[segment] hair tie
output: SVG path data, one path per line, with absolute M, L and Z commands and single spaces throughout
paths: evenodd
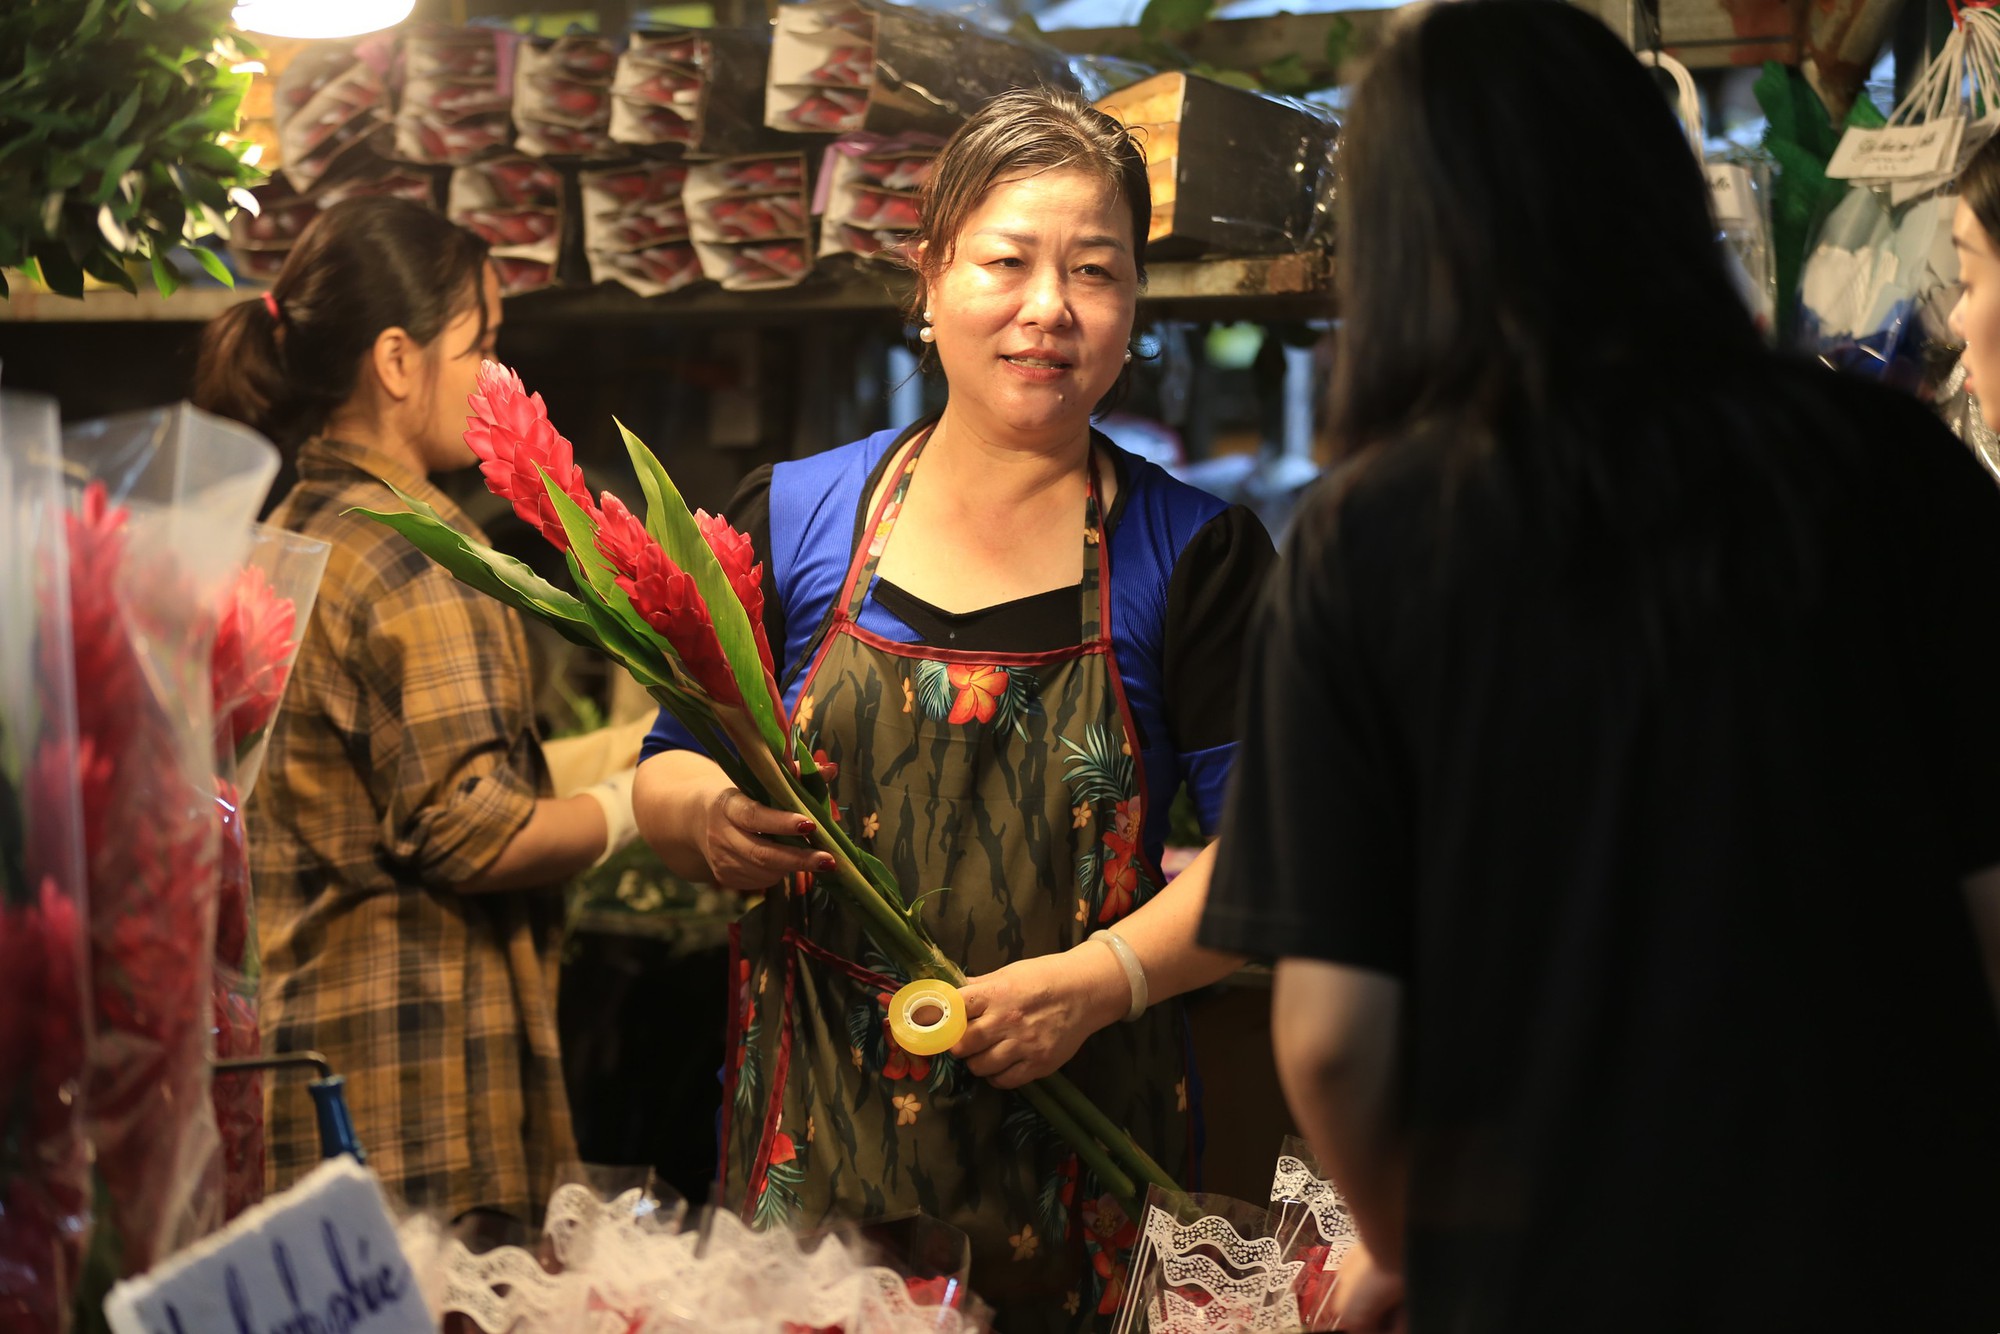
M 262 301 L 273 322 L 278 323 L 282 322 L 279 305 L 273 291 L 267 289 L 262 295 Z

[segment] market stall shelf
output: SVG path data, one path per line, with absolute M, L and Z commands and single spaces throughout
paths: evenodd
M 817 277 L 801 286 L 779 291 L 731 293 L 708 286 L 650 299 L 616 287 L 554 289 L 517 298 L 510 308 L 511 319 L 777 323 L 801 317 L 889 313 L 899 309 L 908 293 L 908 276 L 893 271 Z M 1207 318 L 1319 318 L 1332 313 L 1333 259 L 1321 251 L 1267 257 L 1214 259 L 1149 265 L 1149 285 L 1140 302 L 1142 312 L 1156 318 L 1186 313 Z M 148 289 L 135 296 L 119 291 L 93 291 L 78 301 L 15 284 L 11 298 L 0 303 L 0 322 L 202 322 L 262 289 L 186 288 L 167 299 Z

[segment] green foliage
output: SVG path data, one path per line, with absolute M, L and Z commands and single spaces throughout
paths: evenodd
M 216 138 L 234 127 L 249 76 L 229 73 L 230 65 L 255 53 L 229 34 L 230 0 L 15 0 L 0 6 L 0 267 L 21 267 L 61 294 L 81 296 L 85 274 L 136 291 L 125 260 L 149 260 L 156 286 L 169 293 L 181 283 L 166 258 L 195 236 L 224 231 L 233 191 L 261 178 Z M 199 249 L 195 254 L 213 274 L 222 266 Z
M 1292 52 L 1255 70 L 1227 69 L 1199 59 L 1188 49 L 1210 19 L 1217 0 L 1148 0 L 1137 24 L 1139 39 L 1114 53 L 1121 57 L 1164 70 L 1183 71 L 1246 90 L 1294 97 L 1334 85 L 1351 52 L 1353 23 L 1343 20 L 1330 29 L 1322 62 L 1310 62 L 1304 54 Z
M 667 472 L 650 449 L 621 423 L 617 424 L 647 501 L 646 528 L 677 566 L 689 574 L 710 611 L 717 636 L 736 676 L 746 711 L 773 752 L 782 755 L 788 750 L 785 734 L 771 699 L 751 624 L 724 571 L 706 543 L 693 516 Z

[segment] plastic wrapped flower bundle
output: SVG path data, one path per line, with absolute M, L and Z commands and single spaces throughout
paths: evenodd
M 690 512 L 665 469 L 641 440 L 619 427 L 646 500 L 643 516 L 609 493 L 591 498 L 570 444 L 549 421 L 540 394 L 530 395 L 514 373 L 489 362 L 482 368 L 465 439 L 479 459 L 487 486 L 565 555 L 575 593 L 557 588 L 521 563 L 466 539 L 423 503 L 405 495 L 406 513 L 362 512 L 397 529 L 459 579 L 619 662 L 685 727 L 744 793 L 767 805 L 797 813 L 813 828 L 807 840 L 836 865 L 817 882 L 864 927 L 878 952 L 904 977 L 961 985 L 965 974 L 928 936 L 916 908 L 885 865 L 861 848 L 833 808 L 816 760 L 789 720 L 762 625 L 762 568 L 750 539 L 716 516 Z M 1147 1188 L 1178 1189 L 1165 1171 L 1066 1079 L 1058 1074 L 1023 1087 L 1022 1094 L 1107 1189 L 1136 1213 Z
M 62 475 L 53 402 L 0 394 L 0 1331 L 63 1330 L 79 1275 L 90 1219 L 90 1168 L 79 1096 L 86 1062 L 81 785 L 98 767 L 78 745 L 72 699 Z
M 326 543 L 261 526 L 255 532 L 247 561 L 224 587 L 215 615 L 210 674 L 215 736 L 216 808 L 219 831 L 214 967 L 210 993 L 214 1055 L 219 1059 L 257 1056 L 262 1048 L 256 1001 L 258 972 L 244 811 L 259 772 L 267 729 L 277 713 L 330 549 Z M 212 1091 L 223 1156 L 224 1217 L 233 1218 L 262 1197 L 264 1185 L 262 1080 L 248 1072 L 217 1078 Z
M 222 1219 L 221 1150 L 210 1099 L 209 1036 L 221 826 L 216 813 L 211 672 L 216 607 L 245 560 L 255 510 L 276 468 L 275 452 L 260 436 L 183 407 L 86 424 L 65 432 L 63 447 L 70 475 L 83 483 L 68 519 L 68 609 L 74 649 L 78 774 L 85 834 L 92 1039 L 84 1100 L 100 1189 L 109 1209 L 97 1222 L 105 1269 L 136 1274 L 213 1228 Z
M 1268 1207 L 1216 1195 L 1183 1195 L 1156 1189 L 1149 1194 L 1114 1328 L 1117 1334 L 1289 1334 L 1337 1329 L 1331 1298 L 1341 1266 L 1358 1239 L 1352 1218 L 1335 1187 L 1322 1177 L 1309 1149 L 1295 1137 L 1287 1139 L 1276 1166 Z
M 851 1229 L 803 1240 L 782 1229 L 755 1233 L 726 1212 L 709 1211 L 697 1227 L 686 1227 L 684 1216 L 634 1189 L 605 1204 L 585 1186 L 560 1187 L 550 1200 L 540 1254 L 509 1246 L 475 1255 L 424 1217 L 404 1223 L 401 1240 L 433 1313 L 450 1334 L 878 1334 L 976 1334 L 989 1328 L 989 1314 L 964 1286 L 963 1273 L 921 1273 L 890 1258 Z

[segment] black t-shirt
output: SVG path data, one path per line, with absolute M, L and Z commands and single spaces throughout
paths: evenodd
M 1473 453 L 1418 439 L 1381 451 L 1326 482 L 1299 517 L 1251 638 L 1247 719 L 1202 939 L 1217 948 L 1335 961 L 1402 981 L 1401 1114 L 1413 1155 L 1407 1267 L 1414 1334 L 1596 1334 L 1843 1329 L 1969 1334 L 2000 1332 L 2000 1035 L 1959 884 L 2000 856 L 2000 495 L 1968 453 L 1915 403 L 1813 370 L 1767 367 L 1755 376 L 1604 409 L 1592 465 L 1566 493 L 1511 445 Z

